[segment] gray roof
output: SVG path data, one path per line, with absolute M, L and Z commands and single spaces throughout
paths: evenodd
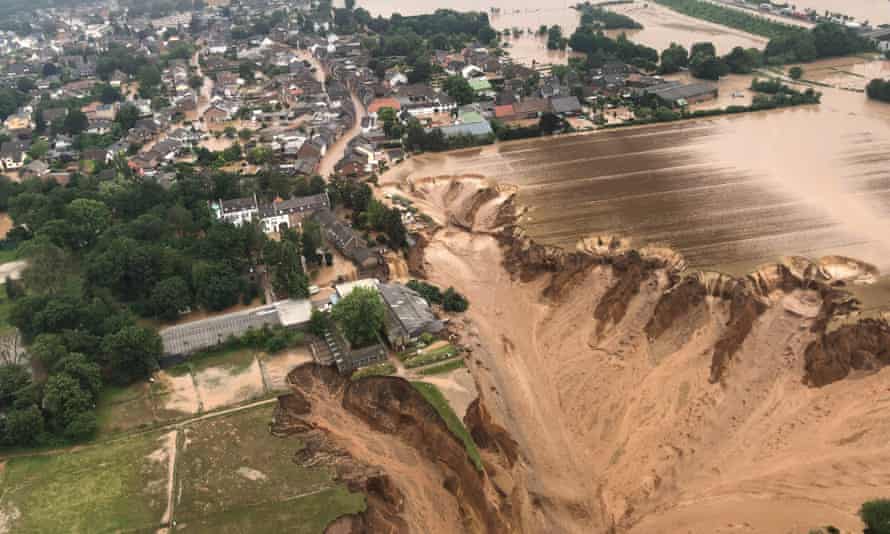
M 261 328 L 266 325 L 280 325 L 280 319 L 278 311 L 273 304 L 261 307 L 183 324 L 163 329 L 159 332 L 162 339 L 164 355 L 175 355 L 188 354 L 212 347 L 224 342 L 231 336 L 237 337 L 243 335 L 250 328 Z
M 294 197 L 284 201 L 260 205 L 259 211 L 261 217 L 270 217 L 272 216 L 328 209 L 330 206 L 329 198 L 326 192 L 321 194 L 301 197 Z
M 482 137 L 493 134 L 493 131 L 488 121 L 484 121 L 478 122 L 446 126 L 441 128 L 442 133 L 447 137 L 452 137 L 464 135 L 468 135 L 476 137 Z
M 393 284 L 379 283 L 378 288 L 385 303 L 400 326 L 407 332 L 410 337 L 415 337 L 425 332 L 436 333 L 442 330 L 443 324 L 435 316 L 426 300 L 416 292 L 401 284 L 391 283 Z
M 581 111 L 581 104 L 576 96 L 569 96 L 565 97 L 556 97 L 551 99 L 551 106 L 554 113 L 568 113 Z
M 717 85 L 709 82 L 700 82 L 691 84 L 675 86 L 674 85 L 666 87 L 656 86 L 646 90 L 647 93 L 654 94 L 665 101 L 675 102 L 682 99 L 687 99 L 703 95 L 717 91 Z

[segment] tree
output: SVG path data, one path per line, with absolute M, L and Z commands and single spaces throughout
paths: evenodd
M 562 28 L 558 25 L 554 25 L 547 29 L 547 48 L 551 50 L 564 50 L 569 42 L 563 37 Z
M 688 52 L 684 47 L 675 43 L 671 43 L 670 46 L 662 51 L 660 61 L 661 61 L 661 65 L 660 69 L 662 73 L 667 74 L 677 72 L 682 68 L 688 66 Z
M 246 61 L 242 61 L 239 66 L 239 76 L 244 80 L 250 83 L 254 82 L 255 76 L 255 66 L 252 62 Z
M 64 373 L 49 376 L 44 387 L 43 407 L 51 415 L 53 425 L 56 429 L 62 431 L 79 414 L 92 409 L 93 399 L 89 391 L 83 389 L 77 379 Z
M 63 131 L 72 135 L 76 135 L 81 133 L 87 129 L 89 125 L 89 118 L 79 109 L 74 108 L 70 109 L 63 122 Z
M 133 104 L 124 104 L 118 111 L 114 122 L 120 123 L 122 131 L 126 132 L 134 127 L 140 116 L 139 110 Z
M 429 61 L 423 60 L 417 62 L 407 76 L 408 82 L 413 84 L 425 82 L 429 80 L 432 74 L 432 67 Z
M 539 129 L 546 134 L 551 134 L 560 129 L 562 125 L 562 121 L 559 116 L 551 112 L 543 113 L 539 121 Z
M 443 84 L 443 91 L 450 96 L 460 105 L 465 105 L 473 102 L 475 94 L 468 81 L 461 76 L 455 75 L 447 78 Z
M 45 140 L 39 139 L 33 143 L 28 151 L 29 156 L 33 159 L 42 159 L 46 154 L 49 150 L 49 143 Z
M 322 244 L 321 228 L 319 224 L 313 220 L 304 220 L 302 229 L 303 231 L 301 238 L 302 254 L 308 263 L 313 264 L 320 262 L 318 251 Z
M 194 74 L 189 76 L 188 83 L 190 88 L 196 91 L 200 90 L 204 84 L 204 79 L 201 75 Z
M 9 445 L 33 445 L 43 433 L 44 427 L 44 421 L 43 416 L 39 408 L 35 404 L 21 409 L 14 409 L 6 413 L 5 437 L 4 441 Z
M 759 66 L 762 60 L 760 51 L 752 48 L 748 49 L 744 49 L 741 47 L 734 47 L 730 53 L 726 55 L 723 59 L 732 73 L 746 74 L 750 73 Z
M 215 262 L 211 263 L 204 262 L 196 265 L 193 269 L 193 277 L 196 294 L 196 302 L 207 310 L 216 311 L 223 310 L 238 303 L 242 287 L 242 281 L 236 272 L 227 264 Z
M 53 368 L 53 373 L 62 373 L 77 379 L 82 389 L 90 393 L 94 399 L 98 396 L 102 383 L 99 365 L 94 362 L 89 361 L 85 355 L 80 353 L 70 353 L 57 362 Z
M 101 349 L 109 374 L 117 384 L 127 384 L 139 379 L 147 378 L 157 366 L 157 359 L 162 355 L 162 345 L 160 336 L 153 330 L 138 326 L 128 326 L 104 337 L 101 344 Z
M 865 532 L 868 534 L 890 534 L 890 500 L 886 499 L 879 499 L 866 502 L 861 506 L 859 513 L 860 517 L 867 527 Z
M 699 42 L 693 44 L 690 51 L 689 57 L 692 58 L 699 55 L 704 56 L 716 57 L 716 49 L 713 43 L 709 42 Z
M 115 102 L 121 101 L 123 97 L 119 90 L 107 84 L 104 84 L 99 91 L 99 98 L 102 103 L 107 104 L 111 104 Z
M 396 110 L 390 107 L 384 107 L 377 111 L 377 118 L 383 125 L 384 133 L 389 137 L 395 137 L 396 130 L 396 126 L 398 126 L 399 122 Z
M 136 78 L 139 84 L 139 93 L 145 98 L 150 98 L 156 95 L 157 91 L 157 87 L 162 83 L 161 71 L 155 65 L 146 65 L 137 70 Z
M 191 292 L 185 280 L 179 276 L 174 276 L 165 279 L 158 283 L 152 290 L 149 304 L 154 314 L 158 317 L 164 320 L 171 321 L 177 319 L 180 312 L 188 309 L 192 304 Z
M 40 333 L 34 340 L 28 350 L 30 356 L 41 363 L 47 369 L 53 369 L 58 363 L 64 359 L 67 354 L 67 349 L 63 340 L 59 334 L 45 333 Z
M 695 55 L 690 62 L 690 73 L 697 78 L 712 80 L 717 80 L 729 72 L 729 68 L 725 62 L 721 59 L 713 56 Z
M 328 314 L 316 308 L 313 308 L 311 314 L 309 323 L 307 329 L 310 333 L 320 338 L 324 336 L 325 332 L 330 329 L 330 318 Z
M 354 10 L 356 4 L 356 0 L 345 0 L 345 8 L 350 11 Z
M 803 75 L 803 70 L 802 68 L 798 66 L 793 66 L 795 67 L 791 67 L 789 71 L 789 75 L 792 79 L 797 80 L 801 79 Z
M 378 333 L 383 327 L 384 323 L 385 305 L 376 289 L 357 287 L 348 295 L 336 303 L 332 310 L 332 317 L 338 324 L 353 348 L 360 348 L 373 344 L 377 339 Z
M 19 391 L 31 384 L 31 376 L 28 370 L 25 366 L 17 364 L 5 364 L 0 367 L 0 407 L 7 407 L 11 405 Z
M 463 312 L 467 310 L 469 305 L 468 300 L 462 295 L 456 291 L 453 287 L 449 287 L 443 294 L 442 301 L 443 310 L 451 312 Z
M 26 77 L 18 79 L 16 83 L 16 88 L 23 93 L 29 93 L 36 88 L 36 84 L 34 80 Z
M 66 212 L 68 221 L 71 226 L 72 235 L 76 236 L 78 246 L 83 247 L 91 246 L 95 241 L 100 233 L 109 227 L 112 219 L 110 209 L 101 201 L 84 198 L 79 198 L 72 201 L 68 206 Z

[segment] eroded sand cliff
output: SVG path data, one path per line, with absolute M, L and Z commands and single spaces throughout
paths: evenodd
M 464 417 L 483 454 L 486 472 L 480 475 L 458 461 L 460 450 L 442 434 L 431 440 L 423 434 L 441 431 L 396 379 L 372 379 L 350 386 L 326 376 L 317 387 L 322 370 L 291 378 L 313 407 L 303 417 L 363 464 L 379 467 L 401 506 L 376 506 L 388 530 L 424 532 L 737 532 L 803 532 L 829 523 L 848 531 L 862 530 L 855 512 L 865 499 L 890 495 L 890 422 L 882 413 L 890 399 L 890 371 L 880 371 L 890 360 L 890 327 L 882 320 L 853 321 L 829 331 L 830 319 L 849 312 L 854 304 L 819 265 L 798 257 L 761 268 L 741 279 L 715 273 L 687 273 L 682 258 L 662 249 L 632 250 L 614 237 L 594 238 L 569 251 L 537 245 L 524 238 L 517 227 L 513 191 L 471 178 L 426 180 L 402 190 L 444 226 L 424 242 L 423 257 L 412 257 L 411 268 L 438 285 L 455 287 L 470 298 L 471 309 L 451 326 L 471 352 L 468 363 L 481 396 Z

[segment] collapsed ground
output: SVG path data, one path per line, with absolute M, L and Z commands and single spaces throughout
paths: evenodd
M 890 493 L 890 468 L 884 469 L 890 426 L 881 415 L 881 404 L 889 401 L 890 374 L 878 370 L 890 360 L 886 352 L 890 331 L 883 321 L 860 321 L 826 334 L 828 318 L 847 311 L 850 301 L 821 281 L 803 258 L 789 265 L 766 266 L 742 280 L 707 272 L 682 277 L 676 272 L 677 258 L 662 251 L 629 252 L 606 240 L 588 242 L 586 252 L 573 253 L 535 246 L 500 227 L 512 220 L 511 191 L 492 189 L 479 179 L 452 180 L 444 178 L 401 188 L 400 194 L 412 194 L 420 209 L 447 224 L 427 244 L 422 269 L 433 283 L 457 288 L 470 299 L 469 321 L 457 323 L 463 343 L 473 350 L 467 361 L 481 394 L 481 404 L 518 444 L 520 462 L 508 469 L 486 469 L 499 495 L 509 495 L 510 506 L 500 508 L 515 528 L 528 532 L 553 531 L 578 532 L 602 531 L 639 532 L 727 532 L 744 525 L 748 532 L 802 531 L 830 524 L 849 531 L 863 528 L 855 514 L 861 502 Z

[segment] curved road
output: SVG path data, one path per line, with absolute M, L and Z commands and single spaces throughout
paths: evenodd
M 355 119 L 351 128 L 345 132 L 337 139 L 333 145 L 328 148 L 319 165 L 318 174 L 327 179 L 333 173 L 335 165 L 344 157 L 348 142 L 361 134 L 361 124 L 362 120 L 366 115 L 366 111 L 363 105 L 354 92 L 350 91 L 352 101 L 355 111 Z M 323 84 L 326 83 L 327 73 L 319 61 L 306 50 L 295 49 L 294 51 L 298 58 L 309 61 L 316 70 L 316 79 Z

